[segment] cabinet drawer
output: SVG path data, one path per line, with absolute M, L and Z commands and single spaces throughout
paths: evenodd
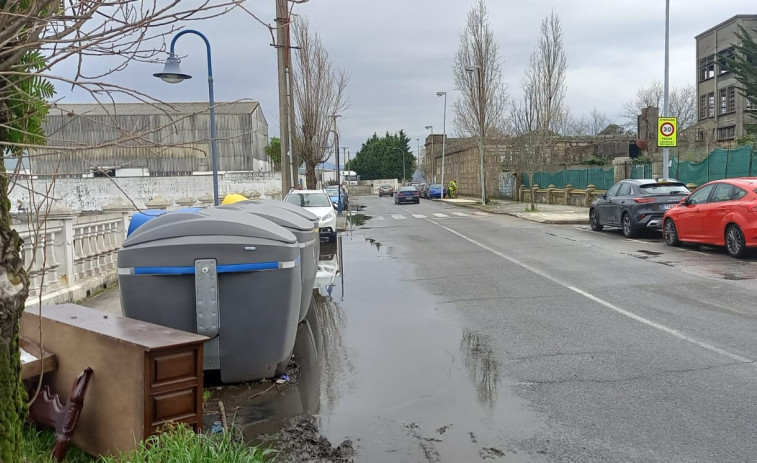
M 197 388 L 178 390 L 152 396 L 152 413 L 151 420 L 154 427 L 164 422 L 179 419 L 185 418 L 197 415 L 198 411 L 196 406 L 197 402 Z
M 198 363 L 197 350 L 193 350 L 157 355 L 151 358 L 151 386 L 153 387 L 165 384 L 194 379 L 197 378 L 197 367 Z

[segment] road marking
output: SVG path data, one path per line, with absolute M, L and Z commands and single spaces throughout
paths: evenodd
M 385 220 L 385 217 L 383 216 L 374 216 L 373 215 L 372 220 Z
M 391 217 L 396 220 L 402 220 L 406 219 L 406 217 L 400 214 L 392 214 Z
M 698 340 L 679 331 L 648 319 L 627 310 L 621 308 L 592 294 L 582 290 L 558 279 L 534 267 L 502 253 L 490 247 L 439 223 L 429 219 L 429 221 L 453 234 L 458 236 L 475 245 L 494 254 L 539 276 L 553 282 L 624 316 L 666 333 L 672 336 L 728 358 L 737 362 L 754 364 L 753 360 L 717 347 L 703 341 Z
M 413 217 L 416 218 L 421 219 L 425 219 L 426 217 L 425 215 L 421 214 L 413 214 Z
M 492 215 L 492 214 L 484 212 L 477 211 L 472 213 L 479 216 L 483 216 L 487 217 Z
M 466 217 L 469 215 L 463 212 L 452 212 L 452 214 L 458 216 L 462 217 Z
M 433 213 L 432 215 L 436 216 L 434 217 L 444 218 L 448 218 L 449 216 L 447 214 L 441 213 Z

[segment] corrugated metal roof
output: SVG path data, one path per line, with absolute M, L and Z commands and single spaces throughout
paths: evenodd
M 167 114 L 176 115 L 202 113 L 208 112 L 209 107 L 208 102 L 183 102 L 179 103 L 156 104 L 144 103 L 88 104 L 56 104 L 51 108 L 50 115 L 70 114 L 94 116 L 98 115 L 108 115 L 112 116 L 125 115 L 152 115 Z M 215 102 L 215 114 L 251 114 L 258 108 L 259 103 L 255 101 L 238 101 L 234 102 Z

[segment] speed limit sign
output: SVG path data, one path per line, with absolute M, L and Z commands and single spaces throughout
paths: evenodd
M 677 146 L 677 118 L 658 118 L 658 146 L 667 147 L 673 147 Z

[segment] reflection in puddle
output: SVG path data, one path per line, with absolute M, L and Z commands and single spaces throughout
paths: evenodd
M 351 223 L 350 224 L 357 226 L 361 226 L 364 225 L 367 220 L 371 219 L 371 216 L 368 216 L 364 214 L 356 213 L 358 214 L 352 214 L 347 216 L 347 220 Z
M 497 387 L 500 380 L 499 364 L 492 350 L 489 337 L 479 333 L 464 331 L 460 345 L 464 358 L 464 362 L 470 377 L 475 385 L 479 400 L 483 405 L 493 406 L 497 396 Z
M 365 238 L 367 242 L 369 242 L 372 246 L 376 247 L 377 251 L 380 251 L 382 245 L 381 244 L 381 243 L 371 238 Z

